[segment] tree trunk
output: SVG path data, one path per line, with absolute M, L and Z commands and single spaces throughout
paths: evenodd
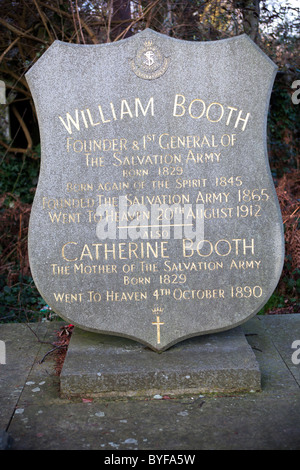
M 126 38 L 132 36 L 132 32 L 130 28 L 126 32 L 123 37 L 122 34 L 129 26 L 131 22 L 131 18 L 130 1 L 128 0 L 112 0 L 112 27 L 110 36 L 112 41 L 116 39 L 121 36 L 122 38 Z
M 235 6 L 241 10 L 243 19 L 243 23 L 244 31 L 256 44 L 259 40 L 259 28 L 260 6 L 260 0 L 241 0 L 239 1 L 235 1 Z

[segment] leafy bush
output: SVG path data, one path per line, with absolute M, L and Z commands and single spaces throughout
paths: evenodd
M 41 297 L 37 290 L 31 277 L 21 277 L 20 275 L 18 282 L 12 286 L 7 286 L 5 276 L 1 275 L 0 278 L 0 323 L 13 322 L 33 322 L 41 320 L 41 318 L 45 316 L 43 311 L 40 310 L 47 305 Z
M 21 157 L 11 153 L 5 153 L 4 155 L 0 155 L 1 160 L 0 173 L 0 195 L 7 193 L 14 195 L 15 198 L 19 198 L 24 203 L 31 204 L 33 200 L 35 189 L 38 179 L 40 164 L 40 149 L 39 146 L 35 149 L 35 152 L 30 155 L 23 154 Z

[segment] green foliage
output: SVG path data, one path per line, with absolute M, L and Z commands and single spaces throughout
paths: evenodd
M 279 74 L 279 78 L 275 81 L 272 94 L 270 112 L 268 118 L 268 127 L 269 149 L 272 167 L 278 177 L 282 176 L 284 173 L 292 168 L 297 168 L 297 157 L 299 154 L 299 143 L 297 139 L 300 107 L 292 104 L 290 89 L 282 83 L 282 80 Z
M 285 283 L 287 295 L 291 296 L 295 296 L 295 300 L 300 298 L 300 268 L 299 268 L 292 272 L 290 276 L 286 276 L 283 278 L 283 282 Z
M 24 154 L 21 158 L 13 154 L 7 153 L 4 155 L 0 156 L 1 160 L 0 173 L 0 194 L 9 193 L 20 199 L 22 202 L 31 204 L 34 196 L 34 189 L 36 186 L 38 178 L 40 165 L 39 146 L 35 150 L 34 158 L 28 155 Z
M 43 311 L 40 310 L 47 305 L 41 297 L 37 290 L 31 277 L 23 277 L 19 276 L 18 282 L 14 285 L 10 287 L 6 285 L 6 281 L 5 276 L 1 275 L 0 278 L 0 323 L 15 322 L 13 323 L 26 322 L 33 322 L 41 320 L 45 316 Z
M 279 293 L 276 290 L 264 306 L 258 313 L 258 315 L 263 315 L 275 309 L 280 308 L 284 308 L 286 305 L 284 296 Z
M 283 275 L 281 279 L 279 284 L 273 294 L 263 308 L 259 311 L 258 315 L 262 315 L 267 314 L 277 309 L 286 309 L 291 310 L 287 313 L 299 313 L 300 309 L 299 301 L 300 295 L 300 268 L 293 271 L 291 269 L 287 269 L 288 261 L 286 261 L 285 266 L 285 271 L 289 273 L 289 275 Z

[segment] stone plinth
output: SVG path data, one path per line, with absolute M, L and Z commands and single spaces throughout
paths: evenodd
M 61 391 L 62 396 L 75 397 L 152 397 L 156 395 L 164 395 L 177 396 L 188 394 L 222 392 L 247 392 L 260 390 L 260 371 L 253 352 L 241 328 L 236 328 L 228 331 L 199 337 L 191 338 L 179 343 L 163 353 L 157 353 L 137 342 L 124 338 L 98 334 L 75 328 L 72 336 L 60 379 Z

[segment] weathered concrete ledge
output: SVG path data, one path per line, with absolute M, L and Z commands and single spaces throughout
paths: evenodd
M 230 392 L 240 392 L 259 391 L 261 387 L 261 375 L 259 367 L 251 347 L 248 343 L 242 330 L 238 327 L 224 332 L 192 338 L 177 344 L 161 354 L 155 352 L 137 342 L 124 338 L 93 333 L 76 328 L 72 335 L 63 369 L 60 378 L 61 396 L 66 397 L 82 396 L 87 397 L 145 397 L 157 394 L 166 394 L 174 396 L 197 393 Z
M 10 435 L 5 431 L 4 430 L 0 430 L 0 450 L 6 450 L 10 449 L 13 443 L 13 441 Z

